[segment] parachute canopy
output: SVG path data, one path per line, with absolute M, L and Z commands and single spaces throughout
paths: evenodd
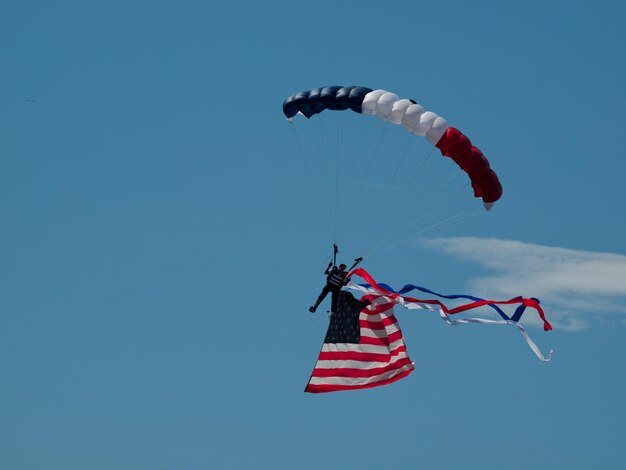
M 288 97 L 283 104 L 283 112 L 290 122 L 298 113 L 308 118 L 327 109 L 340 111 L 350 109 L 359 114 L 374 115 L 387 122 L 402 126 L 412 134 L 424 137 L 441 151 L 442 155 L 452 158 L 459 167 L 469 175 L 475 197 L 481 197 L 488 210 L 502 196 L 502 187 L 496 174 L 483 154 L 461 131 L 449 125 L 445 119 L 432 112 L 428 111 L 411 99 L 402 99 L 396 94 L 380 89 L 375 90 L 359 86 L 328 86 L 300 92 Z

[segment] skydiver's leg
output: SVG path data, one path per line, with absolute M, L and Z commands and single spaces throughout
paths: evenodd
M 309 312 L 314 313 L 319 305 L 324 299 L 331 290 L 331 287 L 327 284 L 326 284 L 317 299 L 314 305 L 309 308 Z

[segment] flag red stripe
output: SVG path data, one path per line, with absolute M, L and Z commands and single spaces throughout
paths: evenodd
M 346 368 L 320 369 L 314 369 L 311 377 L 339 377 L 362 378 L 373 377 L 388 372 L 399 369 L 408 364 L 412 364 L 409 358 L 405 357 L 400 359 L 396 362 L 387 365 L 383 367 L 368 369 Z
M 366 384 L 356 385 L 321 384 L 308 384 L 304 392 L 315 393 L 323 393 L 328 392 L 361 389 L 370 388 L 388 384 L 396 381 L 410 374 L 414 369 L 410 369 L 402 372 L 392 377 L 379 381 Z
M 403 339 L 401 331 L 397 331 L 390 334 L 386 337 L 382 338 L 361 336 L 359 344 L 376 345 L 381 346 L 388 346 L 394 342 L 398 340 L 402 340 Z

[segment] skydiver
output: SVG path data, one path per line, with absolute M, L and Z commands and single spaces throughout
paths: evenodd
M 335 243 L 333 246 L 334 253 L 332 262 L 331 260 L 323 273 L 327 276 L 325 285 L 317 299 L 314 305 L 309 308 L 310 313 L 314 313 L 321 302 L 322 302 L 329 292 L 331 293 L 331 312 L 335 312 L 337 305 L 337 299 L 339 291 L 351 280 L 345 276 L 347 276 L 346 265 L 342 263 L 337 267 L 336 262 L 336 255 L 338 251 L 338 247 Z M 363 258 L 357 258 L 351 269 L 355 267 Z

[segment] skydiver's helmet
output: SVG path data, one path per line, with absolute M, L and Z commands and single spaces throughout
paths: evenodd
M 342 264 L 339 265 L 339 270 L 341 271 L 345 271 L 347 267 L 346 265 L 342 263 Z

